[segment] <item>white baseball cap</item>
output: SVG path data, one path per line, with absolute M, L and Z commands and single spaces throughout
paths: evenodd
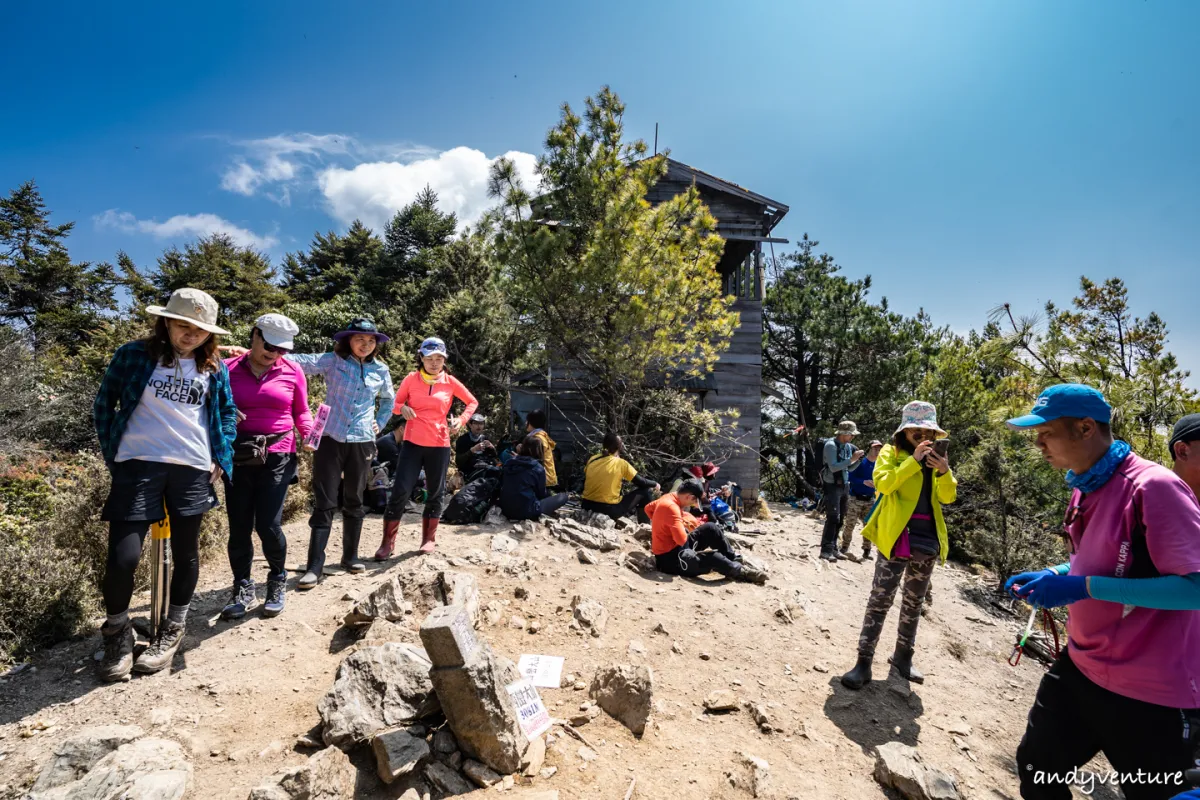
M 299 332 L 299 327 L 293 320 L 281 314 L 275 313 L 268 313 L 257 318 L 253 325 L 261 331 L 264 341 L 271 345 L 289 350 L 294 350 L 294 338 Z

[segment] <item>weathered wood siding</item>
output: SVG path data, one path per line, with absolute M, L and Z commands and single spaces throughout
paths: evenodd
M 703 403 L 707 410 L 735 409 L 738 413 L 734 441 L 716 441 L 710 450 L 714 455 L 723 454 L 728 455 L 719 477 L 733 480 L 739 484 L 748 498 L 757 495 L 760 478 L 759 453 L 761 434 L 762 326 L 762 302 L 750 300 L 738 300 L 733 307 L 740 315 L 740 324 L 727 351 L 723 354 L 714 368 L 717 390 L 706 395 Z

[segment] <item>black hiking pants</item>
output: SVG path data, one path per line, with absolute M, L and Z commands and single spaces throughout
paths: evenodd
M 228 554 L 235 584 L 241 580 L 250 579 L 254 550 L 252 534 L 257 531 L 269 571 L 269 579 L 286 579 L 287 542 L 282 526 L 282 513 L 289 485 L 295 481 L 298 466 L 296 454 L 287 452 L 267 453 L 266 463 L 262 465 L 240 465 L 236 467 L 226 497 L 226 503 L 229 525 Z
M 1121 775 L 1121 788 L 1126 800 L 1168 800 L 1188 788 L 1181 772 L 1192 767 L 1192 758 L 1200 733 L 1200 711 L 1160 706 L 1126 697 L 1100 687 L 1082 674 L 1065 650 L 1043 678 L 1027 720 L 1027 729 L 1017 751 L 1021 797 L 1025 800 L 1069 800 L 1072 796 L 1068 783 L 1074 782 L 1087 792 L 1086 780 L 1110 779 L 1109 773 L 1091 773 L 1079 770 L 1099 752 L 1104 752 L 1115 771 Z
M 427 494 L 423 517 L 427 519 L 440 519 L 443 511 L 443 502 L 448 468 L 452 453 L 451 447 L 425 447 L 404 440 L 401 446 L 396 465 L 391 493 L 384 515 L 384 520 L 399 520 L 410 502 L 410 498 L 420 476 L 420 471 L 424 469 Z
M 658 571 L 668 574 L 692 577 L 696 577 L 713 572 L 717 572 L 726 577 L 734 577 L 741 572 L 742 566 L 736 559 L 736 555 L 718 524 L 709 522 L 699 526 L 689 535 L 687 543 L 655 557 L 656 567 Z
M 824 499 L 826 515 L 821 542 L 821 556 L 836 555 L 838 546 L 838 539 L 848 508 L 849 498 L 848 489 L 846 485 L 826 482 L 824 486 Z

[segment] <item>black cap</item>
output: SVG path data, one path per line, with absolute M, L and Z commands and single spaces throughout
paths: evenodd
M 1178 442 L 1188 442 L 1200 440 L 1200 413 L 1185 415 L 1174 426 L 1169 443 L 1169 449 L 1174 457 L 1174 445 Z

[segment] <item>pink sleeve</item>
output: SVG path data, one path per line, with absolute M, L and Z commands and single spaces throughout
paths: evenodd
M 292 414 L 295 426 L 299 430 L 301 439 L 306 439 L 313 429 L 314 422 L 308 402 L 306 377 L 300 367 L 294 367 L 295 390 L 293 393 Z
M 1184 575 L 1200 572 L 1200 506 L 1187 484 L 1173 474 L 1155 476 L 1143 485 L 1138 498 L 1150 557 L 1158 571 L 1164 575 Z
M 410 392 L 410 380 L 415 373 L 409 373 L 401 382 L 395 395 L 395 399 L 393 405 L 393 414 L 396 415 L 400 414 L 400 410 L 407 402 Z
M 458 419 L 464 421 L 468 421 L 478 408 L 479 404 L 477 399 L 461 381 L 451 376 L 452 385 L 454 390 L 454 395 L 465 403 L 466 407 Z

